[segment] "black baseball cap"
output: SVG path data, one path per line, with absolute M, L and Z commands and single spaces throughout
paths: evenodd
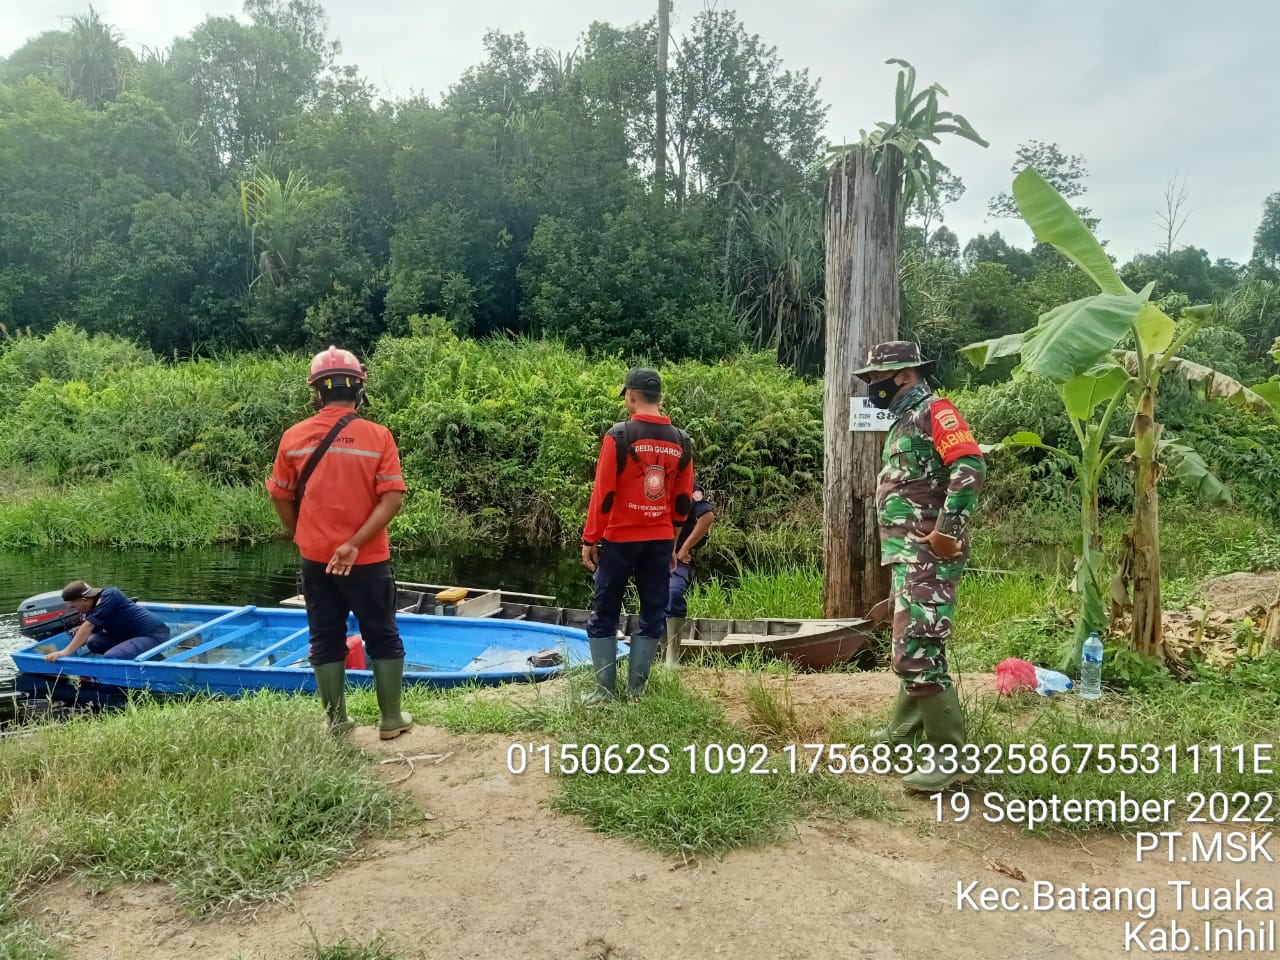
M 62 597 L 64 601 L 72 601 L 84 598 L 93 598 L 98 596 L 102 592 L 101 588 L 96 588 L 92 587 L 82 580 L 69 582 L 62 592 Z
M 651 392 L 661 393 L 662 387 L 662 381 L 660 375 L 654 370 L 646 368 L 635 368 L 629 372 L 619 396 L 625 396 L 627 389 L 636 389 Z

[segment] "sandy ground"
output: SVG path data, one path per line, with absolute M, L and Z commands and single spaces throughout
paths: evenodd
M 380 931 L 403 959 L 653 960 L 690 957 L 777 958 L 942 958 L 949 960 L 1085 960 L 1124 957 L 1125 913 L 957 910 L 957 884 L 1017 888 L 1030 904 L 1034 881 L 1159 889 L 1157 926 L 1175 919 L 1199 933 L 1203 920 L 1265 922 L 1277 915 L 1223 910 L 1175 915 L 1169 879 L 1212 885 L 1280 886 L 1280 871 L 1274 863 L 1214 864 L 1136 862 L 1133 842 L 1111 834 L 1052 841 L 993 824 L 936 824 L 931 802 L 907 797 L 892 778 L 882 781 L 898 812 L 897 823 L 809 821 L 779 844 L 687 864 L 591 831 L 575 818 L 554 813 L 546 804 L 556 785 L 542 774 L 511 776 L 506 768 L 507 737 L 455 734 L 422 726 L 394 742 L 378 743 L 369 727 L 355 731 L 361 746 L 385 755 L 452 754 L 440 763 L 419 760 L 403 784 L 431 813 L 393 839 L 370 844 L 354 862 L 294 893 L 286 902 L 204 922 L 187 921 L 164 886 L 118 888 L 95 897 L 67 882 L 54 886 L 34 904 L 42 919 L 79 936 L 68 953 L 77 960 L 233 958 L 256 960 L 297 957 L 313 936 L 324 944 L 345 935 L 365 940 Z M 884 713 L 896 682 L 882 673 L 793 677 L 792 701 L 805 723 L 821 730 L 829 717 Z M 732 673 L 689 678 L 739 709 Z M 389 781 L 404 778 L 408 767 L 398 763 L 379 766 Z M 990 678 L 967 677 L 969 696 L 989 690 Z M 1275 956 L 1261 951 L 1237 951 L 1231 957 Z M 1021 872 L 1021 881 L 999 871 Z
M 1217 610 L 1237 618 L 1264 611 L 1277 596 L 1277 590 L 1280 585 L 1280 572 L 1272 571 L 1260 573 L 1233 573 L 1206 581 L 1201 588 L 1211 610 Z

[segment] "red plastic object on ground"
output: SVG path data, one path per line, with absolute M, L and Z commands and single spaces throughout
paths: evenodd
M 347 670 L 366 670 L 366 660 L 363 642 L 360 633 L 347 637 L 348 654 L 344 663 Z
M 996 667 L 996 678 L 995 685 L 998 693 L 1008 696 L 1018 691 L 1025 690 L 1036 691 L 1038 683 L 1034 665 L 1027 661 L 1012 657 L 1004 660 Z

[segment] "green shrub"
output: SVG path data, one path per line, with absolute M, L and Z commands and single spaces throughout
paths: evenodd
M 311 412 L 303 357 L 238 355 L 223 359 L 164 363 L 108 337 L 90 339 L 65 327 L 45 337 L 12 339 L 0 361 L 18 364 L 26 383 L 0 415 L 0 469 L 32 487 L 0 516 L 0 543 L 83 542 L 120 542 L 126 530 L 146 543 L 207 542 L 243 525 L 225 514 L 228 495 L 237 502 L 232 518 L 246 517 L 241 505 L 256 502 L 249 536 L 275 535 L 279 528 L 262 488 L 283 430 Z M 410 492 L 391 532 L 403 546 L 476 538 L 544 543 L 575 540 L 581 527 L 603 433 L 626 414 L 617 394 L 628 367 L 621 359 L 594 361 L 553 341 L 461 340 L 441 318 L 412 317 L 410 338 L 383 338 L 367 362 L 370 374 L 367 416 L 390 427 L 397 439 Z M 714 364 L 689 362 L 664 367 L 667 412 L 693 437 L 697 475 L 716 495 L 726 527 L 743 534 L 791 523 L 821 498 L 822 385 L 795 378 L 767 354 L 740 354 Z

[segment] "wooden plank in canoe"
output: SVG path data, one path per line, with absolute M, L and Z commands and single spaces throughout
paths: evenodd
M 489 591 L 477 597 L 464 600 L 458 603 L 456 609 L 456 615 L 460 617 L 492 617 L 501 612 L 502 608 L 501 594 L 497 591 Z
M 422 591 L 429 593 L 433 596 L 438 593 L 446 590 L 463 589 L 469 594 L 481 594 L 495 591 L 485 588 L 458 587 L 454 585 L 438 585 L 426 584 L 403 581 L 397 581 L 397 586 L 403 589 L 408 589 Z M 499 590 L 495 592 L 510 597 L 517 597 L 540 600 L 555 600 L 553 596 L 504 590 Z

